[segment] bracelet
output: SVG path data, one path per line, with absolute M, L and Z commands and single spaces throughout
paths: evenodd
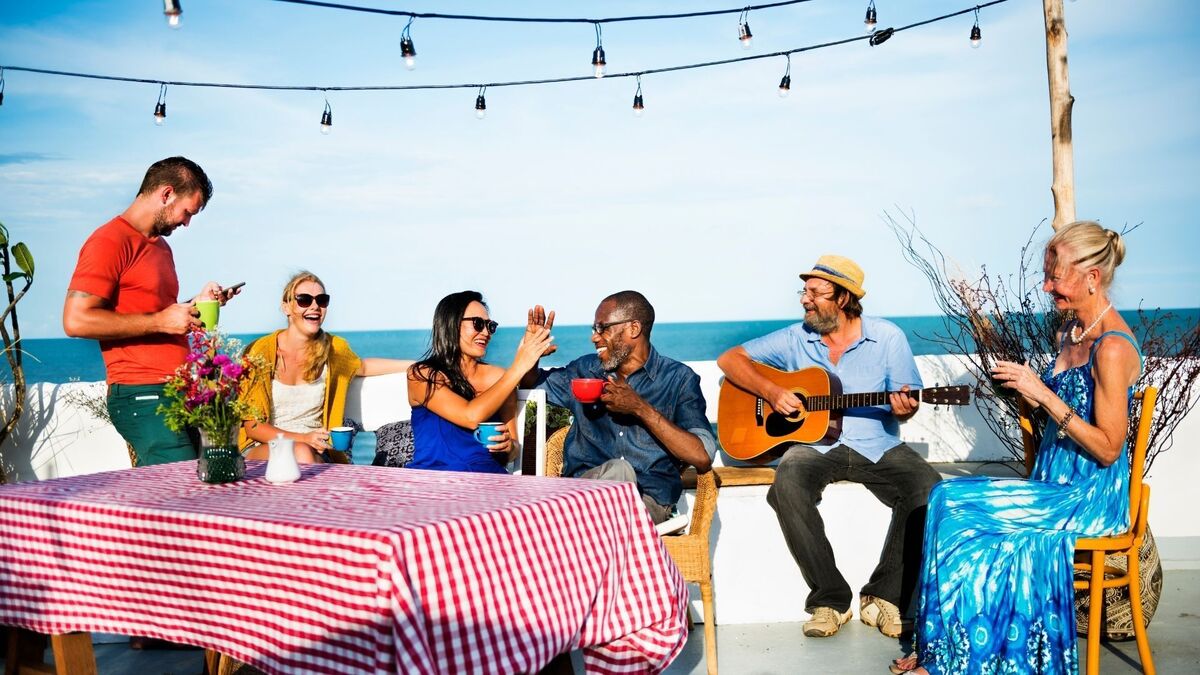
M 1075 413 L 1073 409 L 1068 408 L 1068 410 L 1058 423 L 1057 438 L 1062 439 L 1067 437 L 1067 426 L 1073 418 Z

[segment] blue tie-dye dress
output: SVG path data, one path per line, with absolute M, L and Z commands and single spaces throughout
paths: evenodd
M 948 480 L 937 484 L 929 497 L 916 636 L 920 663 L 932 674 L 1076 673 L 1078 668 L 1073 583 L 1073 554 L 1077 536 L 1096 536 L 1118 533 L 1129 528 L 1129 456 L 1124 450 L 1112 465 L 1104 467 L 1069 438 L 1058 439 L 1056 423 L 1047 426 L 1030 480 L 972 477 Z M 1081 418 L 1094 425 L 1092 361 L 1097 343 L 1110 334 L 1133 340 L 1125 333 L 1107 332 L 1095 340 L 1088 363 L 1053 375 L 1053 362 L 1042 379 Z

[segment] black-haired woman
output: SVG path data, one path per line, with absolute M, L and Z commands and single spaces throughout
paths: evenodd
M 494 473 L 505 473 L 504 465 L 517 455 L 515 420 L 517 408 L 516 391 L 521 379 L 551 347 L 550 330 L 544 329 L 526 334 L 518 347 L 513 363 L 507 370 L 483 361 L 498 324 L 491 319 L 481 294 L 475 291 L 462 291 L 442 298 L 435 310 L 430 349 L 408 372 L 408 392 L 412 413 L 414 455 L 407 468 Z M 483 438 L 492 442 L 486 446 L 475 439 L 476 430 L 485 422 L 504 423 L 499 432 Z

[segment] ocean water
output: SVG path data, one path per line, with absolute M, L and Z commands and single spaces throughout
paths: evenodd
M 659 323 L 653 327 L 652 342 L 661 353 L 681 361 L 713 360 L 728 348 L 794 323 L 796 319 L 766 321 Z M 98 345 L 93 339 L 23 339 L 26 382 L 101 381 L 106 376 Z M 346 338 L 359 356 L 417 359 L 428 349 L 429 330 L 357 331 L 335 332 Z M 943 316 L 888 317 L 906 332 L 915 355 L 944 354 L 947 350 L 934 336 L 945 331 Z M 590 326 L 555 326 L 554 333 L 558 351 L 542 361 L 544 366 L 564 365 L 572 359 L 592 351 Z M 524 330 L 524 326 L 500 327 L 489 349 L 488 360 L 499 365 L 509 364 Z M 1200 322 L 1200 308 L 1166 310 L 1175 316 L 1175 325 Z M 1121 312 L 1136 331 L 1139 325 L 1136 312 Z M 259 334 L 235 335 L 245 343 L 257 338 Z

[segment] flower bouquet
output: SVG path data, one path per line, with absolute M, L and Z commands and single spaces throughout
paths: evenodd
M 189 351 L 185 361 L 166 384 L 165 393 L 166 401 L 158 409 L 168 427 L 176 432 L 190 426 L 200 432 L 201 444 L 198 473 L 201 480 L 212 483 L 230 482 L 244 477 L 245 463 L 237 447 L 236 432 L 242 420 L 256 418 L 262 414 L 238 395 L 262 365 L 259 360 L 240 355 L 241 347 L 239 341 L 228 338 L 217 331 L 206 331 L 199 327 L 188 334 Z

